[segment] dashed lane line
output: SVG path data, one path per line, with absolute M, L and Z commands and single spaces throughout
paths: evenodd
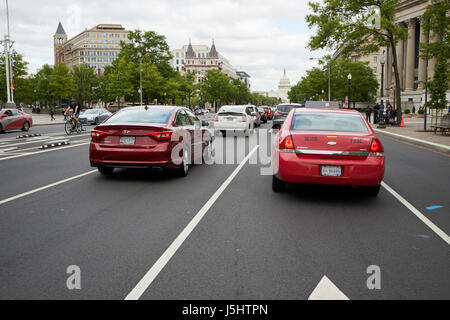
M 250 152 L 241 162 L 233 172 L 217 190 L 199 211 L 184 229 L 143 277 L 126 297 L 125 300 L 138 300 L 151 284 L 187 238 L 223 192 L 228 186 L 257 149 L 260 145 L 256 145 Z
M 450 245 L 450 237 L 442 230 L 432 222 L 424 215 L 410 203 L 394 190 L 384 182 L 380 184 L 389 192 L 407 208 L 415 215 L 426 225 L 433 231 L 449 245 Z
M 28 191 L 8 198 L 1 200 L 0 201 L 0 205 L 2 205 L 8 202 L 24 197 L 28 195 L 33 194 L 38 192 L 52 187 L 58 185 L 77 179 L 86 176 L 95 172 L 97 172 L 97 170 L 92 170 L 75 176 L 58 181 L 38 188 L 34 189 Z

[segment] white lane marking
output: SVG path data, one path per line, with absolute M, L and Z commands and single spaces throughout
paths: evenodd
M 15 147 L 10 147 L 5 149 L 0 149 L 0 152 L 4 152 L 11 151 L 19 148 Z
M 26 196 L 35 193 L 52 187 L 67 182 L 74 180 L 93 173 L 98 171 L 96 170 L 92 170 L 87 172 L 68 178 L 49 184 L 45 186 L 34 189 L 2 200 L 0 200 L 0 205 Z
M 241 162 L 237 168 L 233 172 L 217 190 L 199 211 L 184 229 L 143 277 L 126 297 L 125 300 L 138 300 L 151 284 L 165 266 L 176 252 L 212 206 L 250 158 L 260 145 L 256 145 L 250 152 Z
M 324 275 L 318 284 L 309 297 L 308 300 L 349 300 L 349 298 L 329 279 Z
M 450 245 L 450 237 L 443 231 L 433 223 L 424 215 L 410 203 L 384 182 L 380 184 L 388 191 L 413 213 L 424 223 L 431 229 L 449 245 Z
M 90 141 L 82 143 L 79 143 L 57 148 L 53 148 L 45 150 L 38 151 L 25 153 L 20 155 L 16 155 L 0 158 L 0 161 L 6 160 L 13 159 L 26 156 L 30 156 L 47 152 L 57 151 L 65 149 L 72 148 L 85 145 L 90 144 Z M 35 148 L 31 148 L 34 150 L 36 150 L 36 146 Z

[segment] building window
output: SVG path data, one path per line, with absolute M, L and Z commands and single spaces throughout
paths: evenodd
M 373 59 L 374 62 L 377 63 L 377 56 L 374 56 Z
M 377 73 L 377 67 L 374 67 L 373 70 L 374 73 Z

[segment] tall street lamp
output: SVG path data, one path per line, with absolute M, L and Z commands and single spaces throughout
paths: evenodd
M 425 87 L 425 95 L 424 112 L 424 131 L 428 130 L 427 129 L 427 106 L 428 88 L 427 83 L 426 81 L 418 80 L 419 81 L 414 81 L 414 83 L 421 84 L 419 83 L 423 83 Z
M 143 57 L 141 53 L 142 52 L 138 52 L 140 68 L 140 86 L 139 90 L 140 98 L 140 103 L 141 107 L 143 105 L 142 92 L 142 57 Z
M 350 72 L 347 77 L 348 81 L 348 108 L 350 108 L 350 92 L 351 82 L 352 76 Z
M 380 94 L 381 104 L 383 104 L 384 90 L 384 71 L 385 57 L 384 52 L 386 51 L 383 51 L 383 53 L 380 58 L 380 62 L 382 70 L 381 75 L 381 85 Z

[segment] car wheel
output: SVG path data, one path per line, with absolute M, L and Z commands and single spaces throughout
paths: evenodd
M 29 131 L 30 126 L 29 122 L 25 121 L 22 128 L 22 131 L 26 131 L 25 132 Z
M 3 133 L 4 132 L 3 127 L 0 123 L 0 133 Z
M 100 166 L 97 168 L 99 172 L 103 175 L 109 175 L 113 173 L 114 169 L 113 167 L 104 167 Z
M 272 190 L 275 192 L 282 192 L 284 191 L 286 186 L 286 182 L 283 181 L 277 178 L 276 175 L 273 175 L 272 184 Z
M 186 177 L 188 174 L 189 166 L 189 162 L 188 151 L 186 147 L 184 150 L 183 148 L 183 154 L 181 166 L 177 169 L 176 170 L 176 175 L 180 177 Z
M 95 118 L 95 123 L 94 121 L 95 125 L 97 125 L 99 124 L 99 119 L 97 118 Z
M 363 187 L 363 189 L 364 193 L 368 196 L 375 197 L 377 196 L 380 190 L 380 185 L 376 186 Z

